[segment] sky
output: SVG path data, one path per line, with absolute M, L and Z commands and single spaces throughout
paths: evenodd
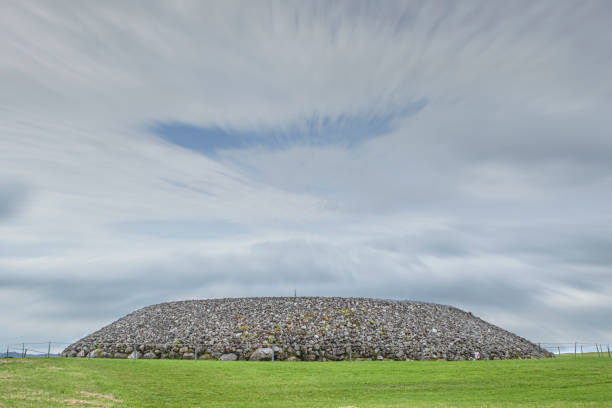
M 5 1 L 0 6 L 0 328 L 0 342 L 73 341 L 139 308 L 160 302 L 186 299 L 253 296 L 341 296 L 415 300 L 453 305 L 535 342 L 612 342 L 612 6 L 609 1 L 364 1 L 220 1 L 216 2 L 62 1 Z

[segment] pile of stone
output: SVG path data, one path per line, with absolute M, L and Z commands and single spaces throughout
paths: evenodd
M 70 357 L 204 359 L 237 360 L 300 360 L 313 361 L 374 359 L 379 360 L 433 360 L 504 359 L 550 357 L 551 354 L 526 340 L 454 307 L 430 303 L 359 298 L 315 297 L 269 297 L 265 298 L 234 298 L 181 301 L 157 304 L 136 311 L 89 335 L 66 348 L 62 355 Z

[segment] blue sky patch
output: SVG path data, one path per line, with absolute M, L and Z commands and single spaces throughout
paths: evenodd
M 203 127 L 181 122 L 157 122 L 151 127 L 152 132 L 167 142 L 208 155 L 214 155 L 218 150 L 239 149 L 257 147 L 262 147 L 270 149 L 284 149 L 294 146 L 343 146 L 349 148 L 368 140 L 389 133 L 393 128 L 393 123 L 397 118 L 415 114 L 424 108 L 427 100 L 422 99 L 400 113 L 374 116 L 356 116 L 342 115 L 336 118 L 314 116 L 302 123 L 291 126 L 286 129 L 261 129 L 251 130 L 226 128 L 218 126 Z

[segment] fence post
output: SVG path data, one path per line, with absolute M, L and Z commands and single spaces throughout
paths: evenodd
M 574 357 L 576 360 L 576 351 L 577 345 L 575 341 L 574 348 Z
M 133 350 L 134 358 L 135 359 L 139 358 L 137 356 L 137 347 L 135 343 L 133 346 Z
M 580 347 L 581 352 L 581 356 L 583 356 L 583 348 L 582 343 Z
M 50 343 L 49 341 L 48 349 L 47 358 L 51 357 L 50 356 L 51 341 Z
M 558 346 L 558 356 L 562 355 L 561 354 L 560 350 L 560 346 Z
M 25 358 L 25 345 L 26 344 L 22 343 L 22 358 Z
M 421 343 L 421 355 L 420 357 L 422 358 L 420 358 L 422 362 L 424 359 L 424 347 Z
M 196 344 L 194 347 L 194 361 L 197 361 L 197 358 L 198 348 Z
M 9 347 L 11 346 L 7 345 L 6 357 L 8 360 L 9 354 Z
M 541 343 L 538 343 L 538 358 L 540 358 L 541 352 Z
M 600 357 L 601 357 L 599 349 L 598 344 L 595 344 L 597 353 L 599 358 Z
M 610 348 L 609 344 L 607 345 L 608 357 L 611 358 L 611 355 Z
M 348 348 L 349 352 L 349 361 L 352 362 L 352 347 L 350 344 Z

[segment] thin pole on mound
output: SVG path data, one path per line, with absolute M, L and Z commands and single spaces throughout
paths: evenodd
M 611 356 L 610 347 L 608 343 L 607 347 L 608 357 L 611 358 L 612 358 Z
M 48 347 L 48 349 L 47 358 L 51 357 L 50 356 L 51 342 L 49 342 Z
M 581 352 L 581 356 L 583 356 L 583 347 L 581 343 L 580 348 Z

